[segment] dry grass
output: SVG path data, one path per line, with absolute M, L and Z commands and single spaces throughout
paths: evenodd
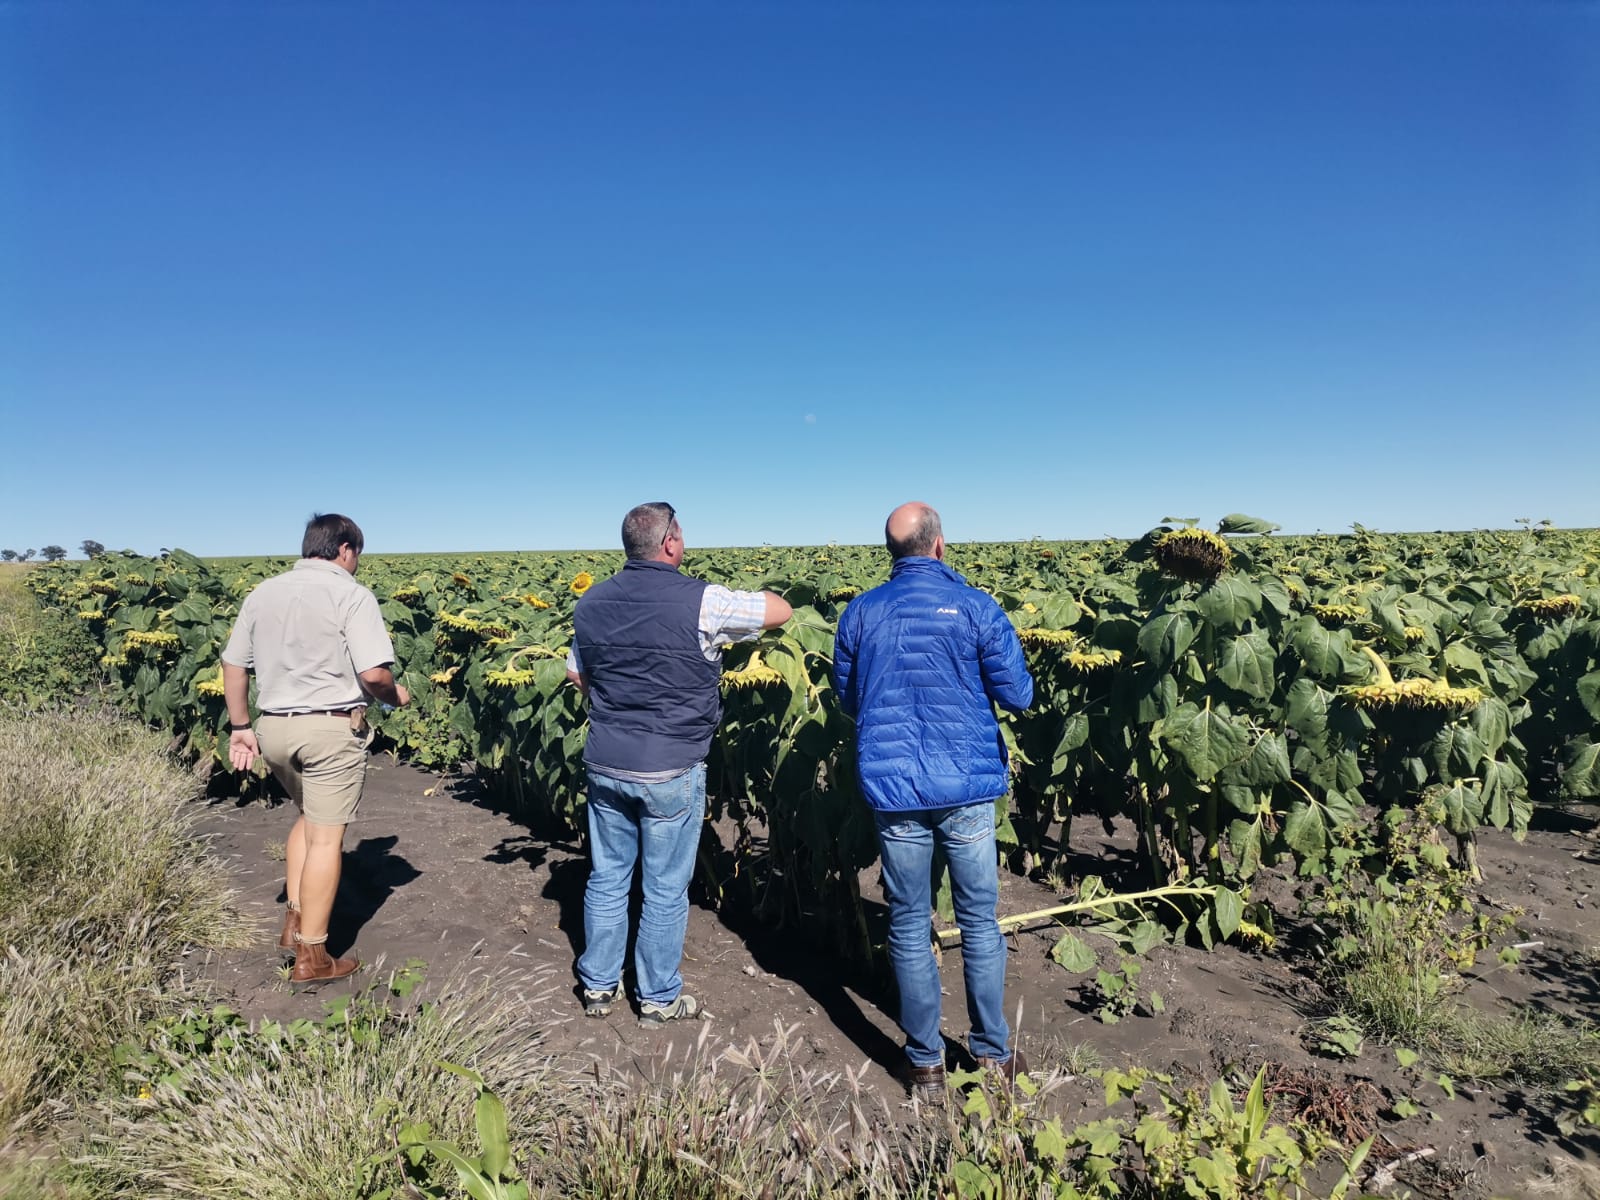
M 244 945 L 249 929 L 231 906 L 225 873 L 194 838 L 186 808 L 194 783 L 164 752 L 158 736 L 105 716 L 80 714 L 0 719 L 0 945 L 7 947 L 0 963 L 0 1129 L 24 1126 L 59 1110 L 67 1094 L 90 1091 L 108 1076 L 113 1043 L 162 1005 L 188 947 Z
M 358 1196 L 403 1184 L 395 1138 L 401 1126 L 425 1121 L 432 1135 L 476 1153 L 472 1087 L 439 1066 L 442 1061 L 473 1067 L 485 1076 L 536 1144 L 547 1143 L 553 1109 L 572 1100 L 572 1092 L 557 1085 L 552 1065 L 540 1047 L 554 988 L 544 975 L 472 972 L 448 979 L 427 1004 L 361 999 L 349 1006 L 350 1019 L 291 1039 L 262 1026 L 198 1057 L 178 1039 L 152 1042 L 160 1060 L 145 1098 L 132 1086 L 98 1105 L 98 1132 L 78 1161 L 79 1181 L 101 1194 L 149 1197 L 208 1197 L 217 1200 L 297 1200 Z

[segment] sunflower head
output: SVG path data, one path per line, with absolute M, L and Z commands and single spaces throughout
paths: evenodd
M 1420 677 L 1341 689 L 1341 695 L 1354 706 L 1370 712 L 1408 711 L 1459 714 L 1469 711 L 1484 699 L 1483 692 L 1478 687 L 1454 687 L 1445 682 Z
M 1119 663 L 1122 658 L 1122 651 L 1112 650 L 1070 650 L 1063 657 L 1063 661 L 1073 670 L 1085 673 L 1106 669 Z
M 522 595 L 521 598 L 522 602 L 536 609 L 546 609 L 552 606 L 550 602 L 533 593 Z
M 1158 564 L 1165 573 L 1190 582 L 1209 582 L 1217 578 L 1231 565 L 1232 549 L 1219 534 L 1196 528 L 1181 528 L 1164 533 L 1154 544 L 1154 555 Z
M 501 670 L 488 670 L 484 676 L 488 687 L 502 689 L 512 689 L 533 684 L 535 680 L 535 674 L 531 669 L 509 668 Z
M 825 598 L 832 603 L 845 603 L 859 595 L 862 590 L 858 587 L 846 585 L 834 588 L 825 593 Z
M 1531 600 L 1516 606 L 1518 611 L 1536 620 L 1543 622 L 1554 622 L 1576 614 L 1582 609 L 1582 599 L 1576 595 L 1568 593 L 1553 597 Z
M 1404 636 L 1408 644 L 1414 645 L 1425 640 L 1427 635 L 1427 629 L 1421 626 L 1413 625 L 1404 625 L 1403 630 Z
M 778 671 L 762 662 L 760 652 L 753 653 L 745 665 L 736 670 L 724 672 L 721 677 L 722 688 L 726 691 L 759 690 L 783 685 L 785 681 L 783 675 Z
M 1025 649 L 1034 650 L 1054 649 L 1064 651 L 1075 645 L 1078 640 L 1077 635 L 1069 631 L 1048 629 L 1037 627 L 1030 627 L 1017 630 L 1019 640 Z
M 150 651 L 160 653 L 176 649 L 180 644 L 179 636 L 169 631 L 129 631 L 124 637 L 122 649 L 125 655 L 137 651 Z
M 1322 624 L 1334 627 L 1365 620 L 1370 616 L 1366 607 L 1354 604 L 1326 603 L 1317 603 L 1310 606 L 1310 610 Z
M 575 575 L 570 584 L 570 590 L 573 594 L 581 596 L 593 586 L 594 580 L 591 574 L 585 570 Z
M 224 696 L 225 691 L 222 673 L 220 667 L 214 676 L 197 681 L 195 687 L 196 692 L 200 695 L 214 697 Z

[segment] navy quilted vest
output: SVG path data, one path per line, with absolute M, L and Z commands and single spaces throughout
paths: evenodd
M 686 769 L 704 760 L 721 716 L 719 687 L 720 665 L 707 661 L 699 645 L 699 614 L 706 582 L 683 575 L 666 562 L 630 560 L 618 574 L 593 587 L 577 604 L 574 616 L 575 639 L 589 691 L 590 727 L 583 758 L 588 765 L 638 772 Z

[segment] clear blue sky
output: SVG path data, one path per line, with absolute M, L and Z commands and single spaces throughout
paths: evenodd
M 876 541 L 889 508 L 915 497 L 939 506 L 952 541 L 1140 534 L 1162 517 L 1254 512 L 1292 531 L 1504 527 L 1518 517 L 1600 525 L 1600 5 L 1581 3 L 582 3 L 40 3 L 0 3 L 0 546 L 182 547 L 204 554 L 288 552 L 312 510 L 348 512 L 376 551 L 609 547 L 630 504 L 664 497 L 679 507 L 690 545 Z

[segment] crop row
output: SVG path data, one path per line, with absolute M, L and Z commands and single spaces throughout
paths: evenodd
M 950 563 L 996 597 L 1019 628 L 1038 684 L 1035 708 L 1002 724 L 1013 753 L 1014 792 L 1002 806 L 1001 836 L 1018 870 L 1046 869 L 1067 851 L 1075 813 L 1132 820 L 1145 867 L 1157 883 L 1196 879 L 1242 887 L 1262 865 L 1287 856 L 1312 876 L 1371 809 L 1436 800 L 1459 857 L 1474 865 L 1474 831 L 1485 825 L 1525 829 L 1536 804 L 1600 796 L 1600 535 L 1550 532 L 1279 538 L 1250 518 L 1226 518 L 1218 533 L 1169 523 L 1137 541 L 953 546 Z M 727 653 L 723 683 L 727 714 L 711 754 L 713 810 L 739 831 L 728 847 L 706 833 L 704 880 L 716 892 L 737 877 L 772 918 L 858 923 L 857 874 L 877 853 L 870 821 L 855 786 L 851 725 L 832 702 L 828 677 L 835 621 L 844 604 L 888 574 L 882 550 L 833 546 L 702 551 L 685 569 L 733 587 L 772 587 L 796 607 L 785 629 Z M 379 717 L 380 732 L 405 756 L 428 768 L 470 767 L 535 825 L 576 828 L 582 802 L 583 711 L 563 667 L 576 597 L 621 563 L 615 553 L 364 557 L 361 578 L 378 594 L 414 705 Z M 101 664 L 120 699 L 148 722 L 171 729 L 194 754 L 221 764 L 227 740 L 217 657 L 248 588 L 290 560 L 203 561 L 177 550 L 157 560 L 120 556 L 40 568 L 29 577 L 42 600 L 84 620 L 102 645 Z

